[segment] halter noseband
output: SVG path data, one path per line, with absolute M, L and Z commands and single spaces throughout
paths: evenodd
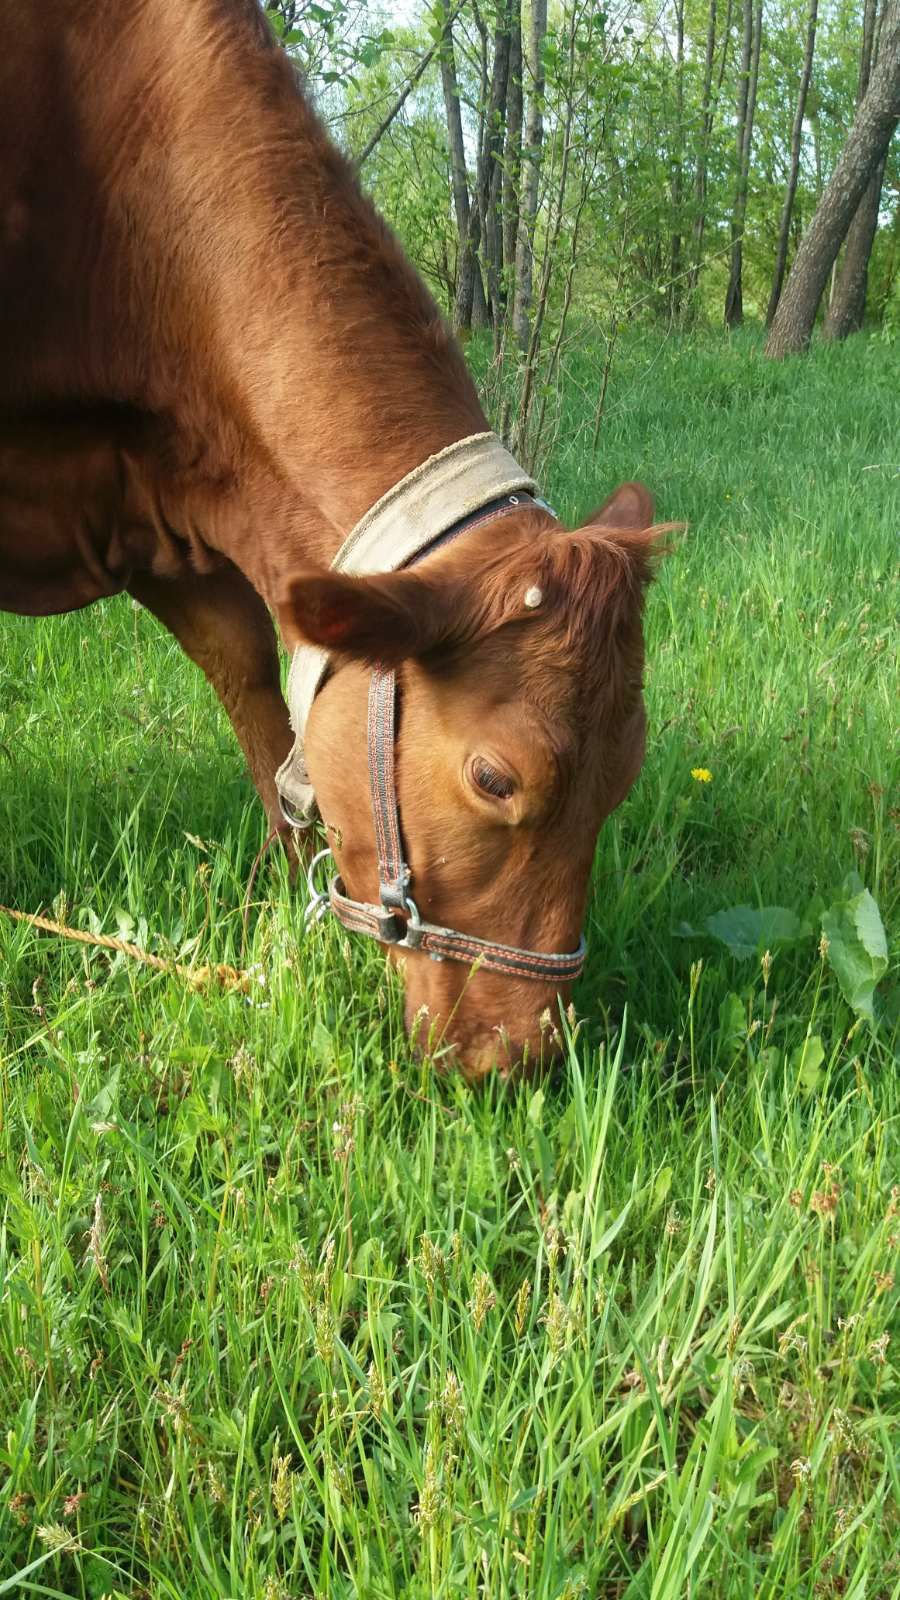
M 319 921 L 330 909 L 345 928 L 405 950 L 426 952 L 435 961 L 449 959 L 514 978 L 567 983 L 580 976 L 587 948 L 583 934 L 576 950 L 569 953 L 535 951 L 487 940 L 423 920 L 409 891 L 413 875 L 404 855 L 395 777 L 397 684 L 395 670 L 376 664 L 370 678 L 367 724 L 368 761 L 379 880 L 379 904 L 350 898 L 339 874 L 333 876 L 326 890 L 316 889 L 316 870 L 333 855 L 329 848 L 319 852 L 309 865 L 307 921 Z M 277 775 L 283 814 L 294 827 L 306 827 L 312 819 L 312 792 L 306 776 L 301 744 L 307 712 L 325 671 L 312 660 L 305 679 L 304 700 L 294 718 L 297 746 Z M 516 467 L 519 478 L 515 491 L 493 496 L 416 545 L 398 565 L 409 565 L 475 526 L 505 514 L 528 502 L 549 509 L 531 493 L 535 485 Z M 433 459 L 438 476 L 443 458 L 460 454 L 469 446 L 481 446 L 486 436 L 476 436 Z M 359 541 L 356 529 L 334 562 L 335 567 L 351 565 L 341 557 Z M 493 436 L 487 436 L 494 457 L 512 461 Z M 306 665 L 297 651 L 291 675 Z M 394 501 L 407 479 L 384 499 Z M 430 461 L 410 477 L 414 479 L 433 465 Z M 298 810 L 293 795 L 303 796 Z M 364 521 L 378 513 L 382 501 Z M 291 766 L 300 768 L 299 782 Z

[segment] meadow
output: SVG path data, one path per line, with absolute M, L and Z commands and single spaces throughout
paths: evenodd
M 660 518 L 686 520 L 647 602 L 649 751 L 640 783 L 600 837 L 585 972 L 577 990 L 564 1063 L 547 1081 L 475 1092 L 408 1052 L 396 988 L 377 949 L 326 923 L 307 936 L 282 862 L 264 865 L 244 932 L 244 891 L 265 827 L 229 729 L 203 679 L 159 627 L 125 598 L 60 620 L 0 619 L 0 901 L 196 964 L 224 962 L 253 971 L 250 993 L 223 993 L 0 920 L 0 1594 L 175 1600 L 424 1600 L 428 1597 L 645 1600 L 895 1600 L 900 1595 L 898 994 L 878 941 L 897 942 L 896 567 L 900 504 L 898 349 L 863 335 L 783 366 L 765 362 L 756 336 L 671 338 L 658 331 L 622 340 L 595 451 L 594 418 L 603 348 L 589 340 L 570 363 L 545 488 L 565 520 L 576 521 L 624 478 L 641 477 L 656 492 Z

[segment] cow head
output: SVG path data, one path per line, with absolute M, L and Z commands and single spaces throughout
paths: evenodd
M 652 528 L 652 500 L 642 485 L 626 484 L 578 532 L 567 534 L 542 511 L 525 508 L 474 530 L 407 570 L 368 579 L 308 572 L 289 582 L 280 612 L 284 629 L 334 653 L 335 667 L 314 702 L 305 734 L 305 754 L 324 823 L 347 891 L 355 900 L 378 900 L 378 883 L 367 757 L 367 696 L 372 661 L 397 667 L 400 705 L 396 751 L 399 811 L 416 904 L 423 918 L 471 934 L 538 951 L 573 951 L 579 942 L 598 831 L 636 779 L 644 754 L 642 606 L 659 529 Z M 521 979 L 405 951 L 407 1021 L 448 1046 L 471 1077 L 549 1055 L 559 996 L 553 982 Z

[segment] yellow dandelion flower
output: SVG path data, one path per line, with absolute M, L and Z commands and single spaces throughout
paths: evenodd
M 700 783 L 708 783 L 712 781 L 712 774 L 710 770 L 702 767 L 691 769 L 691 775 L 694 780 Z

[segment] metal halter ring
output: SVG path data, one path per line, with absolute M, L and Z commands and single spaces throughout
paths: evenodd
M 319 865 L 327 859 L 333 860 L 333 855 L 329 846 L 314 855 L 308 866 L 306 877 L 309 899 L 303 915 L 304 928 L 309 928 L 324 919 L 331 907 L 330 895 L 331 879 L 324 890 L 316 888 L 315 877 Z

